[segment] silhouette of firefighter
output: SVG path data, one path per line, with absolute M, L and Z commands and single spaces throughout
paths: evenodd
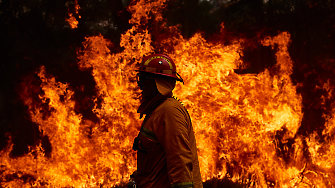
M 141 104 L 138 109 L 141 119 L 145 114 L 145 118 L 141 126 L 140 132 L 134 141 L 133 149 L 137 151 L 137 171 L 131 176 L 136 183 L 136 187 L 141 188 L 163 188 L 167 187 L 186 188 L 193 187 L 197 188 L 202 187 L 202 183 L 199 165 L 195 137 L 190 117 L 185 107 L 171 94 L 177 81 L 183 82 L 183 80 L 176 71 L 176 67 L 173 61 L 169 56 L 162 54 L 154 54 L 143 58 L 142 62 L 137 74 L 137 83 L 141 90 L 142 98 Z

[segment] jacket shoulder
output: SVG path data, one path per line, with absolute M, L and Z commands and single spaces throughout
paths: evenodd
M 180 102 L 173 98 L 167 98 L 161 105 L 157 107 L 158 112 L 159 111 L 162 110 L 166 111 L 176 109 L 184 109 L 183 105 Z
M 188 115 L 188 113 L 186 109 L 182 104 L 182 103 L 177 100 L 173 98 L 168 98 L 160 105 L 155 109 L 154 114 L 161 117 L 162 116 L 170 116 L 168 117 L 176 116 L 180 117 L 182 116 L 187 119 L 189 118 Z

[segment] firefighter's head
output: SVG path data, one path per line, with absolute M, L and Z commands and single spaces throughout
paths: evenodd
M 176 81 L 180 81 L 183 82 L 183 80 L 180 76 L 176 71 L 176 67 L 173 61 L 169 56 L 162 54 L 152 54 L 154 55 L 147 56 L 143 58 L 142 62 L 137 74 L 137 81 L 138 85 L 142 91 L 142 98 L 150 99 L 160 92 L 163 95 L 168 95 L 171 93 L 175 86 Z

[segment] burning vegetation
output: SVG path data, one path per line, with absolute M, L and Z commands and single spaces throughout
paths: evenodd
M 285 29 L 274 32 L 263 27 L 256 33 L 252 27 L 250 32 L 255 35 L 251 37 L 245 32 L 234 33 L 232 22 L 221 22 L 216 33 L 198 31 L 190 34 L 189 27 L 174 22 L 171 10 L 178 5 L 178 1 L 161 0 L 157 1 L 120 1 L 114 5 L 121 7 L 117 12 L 119 17 L 127 20 L 128 26 L 118 25 L 124 29 L 118 40 L 103 32 L 78 34 L 79 30 L 77 18 L 89 22 L 88 18 L 79 15 L 79 1 L 74 0 L 74 11 L 68 7 L 68 16 L 63 19 L 72 27 L 66 31 L 81 36 L 70 41 L 77 41 L 77 45 L 66 43 L 52 48 L 52 51 L 66 45 L 75 56 L 60 63 L 51 60 L 47 63 L 31 63 L 32 69 L 20 63 L 17 67 L 23 66 L 14 87 L 3 83 L 1 90 L 13 90 L 13 92 L 0 92 L 1 101 L 5 101 L 7 96 L 15 102 L 2 102 L 1 112 L 6 115 L 16 111 L 15 105 L 21 108 L 18 115 L 2 116 L 1 124 L 4 128 L 1 133 L 0 164 L 0 187 L 122 187 L 128 180 L 130 175 L 136 168 L 136 156 L 132 148 L 133 140 L 138 133 L 141 121 L 136 111 L 139 104 L 140 93 L 136 84 L 135 71 L 138 67 L 142 57 L 156 52 L 169 54 L 176 63 L 177 69 L 184 79 L 185 85 L 177 84 L 174 95 L 181 99 L 191 116 L 197 142 L 199 160 L 204 187 L 335 187 L 335 166 L 334 162 L 335 148 L 334 136 L 335 132 L 335 112 L 334 53 L 322 59 L 314 58 L 308 46 L 306 57 L 299 59 L 297 54 L 292 59 L 292 53 L 299 53 L 290 49 L 292 44 L 296 44 L 290 31 Z M 207 16 L 234 11 L 241 1 L 208 1 L 214 7 Z M 39 58 L 32 56 L 24 56 L 25 62 L 35 61 Z M 307 1 L 310 8 L 320 6 L 317 1 Z M 282 1 L 258 1 L 264 6 L 268 4 Z M 32 52 L 35 56 L 44 51 L 40 47 L 38 53 L 27 50 L 24 54 Z M 312 61 L 317 65 L 303 64 L 303 60 Z M 223 8 L 218 13 L 214 6 Z M 106 21 L 97 25 L 111 24 Z M 82 4 L 83 11 L 89 7 Z M 6 7 L 4 2 L 0 1 L 0 5 Z M 312 34 L 308 34 L 310 44 Z M 326 47 L 334 47 L 334 42 Z M 263 53 L 269 57 L 259 57 Z M 4 64 L 1 68 L 11 67 Z M 291 4 L 291 8 L 300 9 Z M 198 5 L 205 2 L 199 0 Z M 186 1 L 190 5 L 197 5 Z

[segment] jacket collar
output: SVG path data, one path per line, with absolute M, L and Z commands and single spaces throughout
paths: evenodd
M 161 104 L 165 99 L 172 96 L 172 92 L 167 95 L 163 96 L 162 94 L 158 93 L 155 97 L 150 100 L 147 99 L 143 101 L 141 105 L 139 107 L 137 111 L 137 113 L 140 113 L 140 120 L 143 116 L 143 114 L 151 114 L 151 112 L 155 110 L 157 106 Z

